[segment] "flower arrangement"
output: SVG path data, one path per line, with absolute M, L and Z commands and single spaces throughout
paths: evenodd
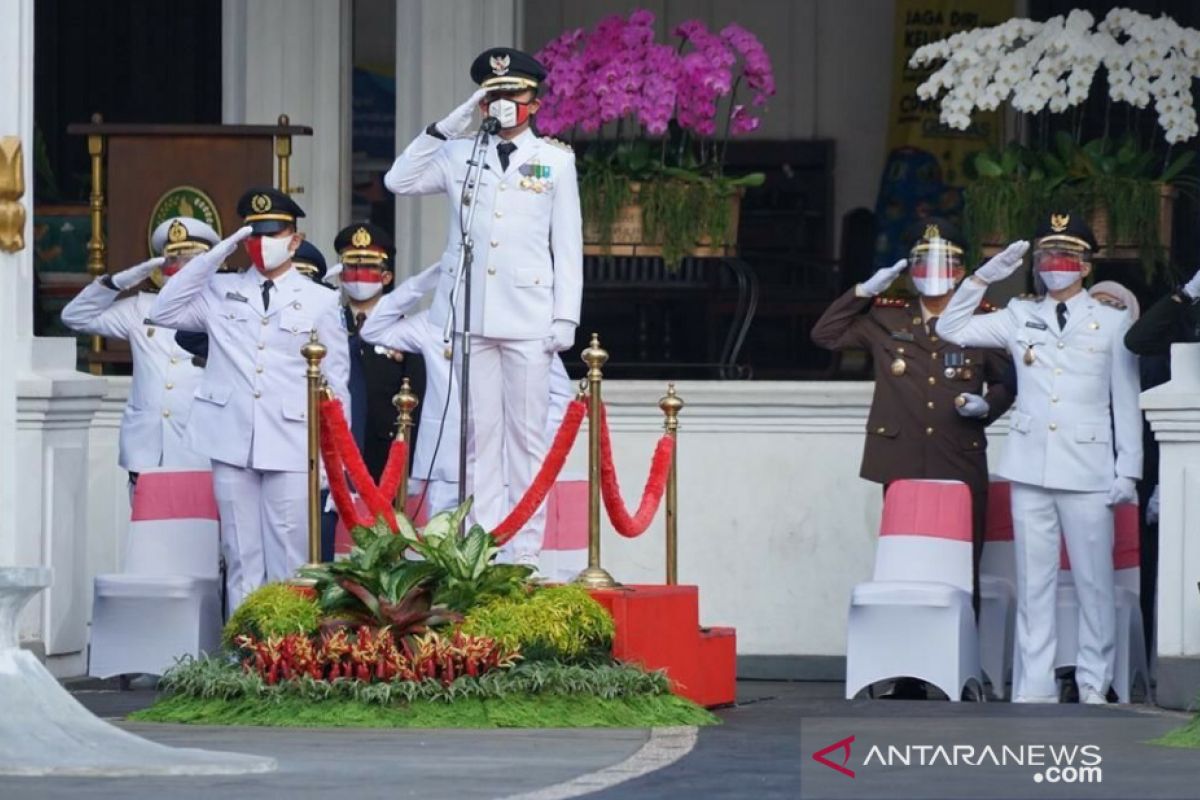
M 758 129 L 763 108 L 776 89 L 769 56 L 754 34 L 734 23 L 714 34 L 699 20 L 686 21 L 673 29 L 674 44 L 655 42 L 655 14 L 642 8 L 625 17 L 616 15 L 605 18 L 590 31 L 570 29 L 545 46 L 536 56 L 549 70 L 536 126 L 541 133 L 574 139 L 579 134 L 596 135 L 579 166 L 584 222 L 608 245 L 617 214 L 637 196 L 642 208 L 644 229 L 649 239 L 661 242 L 664 258 L 673 266 L 702 239 L 725 244 L 734 235 L 727 203 L 744 187 L 762 184 L 762 174 L 728 178 L 723 171 L 728 138 Z M 748 103 L 739 102 L 742 90 L 748 93 Z
M 1192 191 L 1200 185 L 1187 171 L 1195 155 L 1190 150 L 1172 156 L 1173 145 L 1193 139 L 1199 131 L 1190 85 L 1200 74 L 1200 31 L 1181 26 L 1169 17 L 1154 17 L 1117 7 L 1097 23 L 1092 14 L 1080 9 L 1042 22 L 1014 18 L 997 26 L 960 32 L 917 49 L 908 64 L 915 69 L 941 63 L 918 88 L 918 95 L 929 102 L 940 97 L 942 123 L 953 129 L 967 130 L 973 110 L 993 111 L 1003 103 L 1041 123 L 1025 145 L 1014 143 L 975 155 L 965 167 L 973 181 L 966 191 L 965 227 L 974 244 L 989 234 L 1003 239 L 1027 233 L 1035 220 L 1052 207 L 1071 207 L 1091 215 L 1098 233 L 1136 248 L 1148 273 L 1164 257 L 1161 221 L 1175 190 Z M 1056 117 L 1087 102 L 1101 66 L 1107 76 L 1103 136 L 1081 145 L 1081 114 L 1072 121 Z M 1152 106 L 1163 138 L 1142 143 L 1134 133 L 1117 138 L 1108 136 L 1113 103 L 1139 110 Z

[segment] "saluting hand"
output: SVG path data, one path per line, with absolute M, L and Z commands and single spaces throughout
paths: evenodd
M 874 297 L 887 290 L 896 279 L 908 266 L 907 259 L 901 259 L 890 267 L 879 270 L 866 281 L 858 285 L 856 292 L 860 297 Z
M 113 287 L 119 291 L 125 291 L 136 286 L 146 279 L 154 269 L 165 263 L 165 257 L 156 257 L 124 270 L 111 276 L 110 280 Z
M 1023 258 L 1029 247 L 1029 241 L 1019 240 L 1010 244 L 1001 252 L 987 261 L 973 273 L 974 277 L 985 283 L 993 283 L 1008 277 L 1021 265 Z
M 1196 271 L 1198 272 L 1182 287 L 1182 291 L 1190 298 L 1194 301 L 1200 299 L 1200 271 Z
M 990 411 L 990 406 L 986 399 L 977 394 L 967 393 L 962 393 L 956 399 L 955 406 L 959 415 L 968 418 L 974 418 L 985 417 Z
M 222 262 L 236 251 L 238 244 L 251 235 L 253 231 L 252 227 L 247 225 L 239 229 L 212 248 L 211 252 L 218 262 Z
M 436 124 L 437 129 L 448 139 L 460 137 L 467 131 L 471 124 L 475 110 L 488 91 L 482 88 L 474 92 L 469 99 L 451 112 L 443 119 Z

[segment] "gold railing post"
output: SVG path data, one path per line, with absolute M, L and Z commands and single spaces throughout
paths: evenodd
M 405 377 L 399 392 L 394 396 L 392 402 L 398 413 L 396 439 L 409 443 L 411 452 L 411 444 L 409 437 L 413 422 L 413 412 L 420 402 L 416 394 L 412 391 L 409 378 Z M 394 508 L 397 514 L 405 514 L 407 501 L 408 468 L 409 460 L 407 456 L 401 468 L 401 474 L 394 502 Z
M 303 192 L 303 187 L 292 187 L 290 180 L 290 158 L 292 154 L 292 139 L 290 135 L 281 134 L 275 137 L 275 153 L 278 165 L 278 190 L 286 194 L 298 194 Z M 280 114 L 277 121 L 279 126 L 285 127 L 291 124 L 288 115 Z
M 320 342 L 314 329 L 308 341 L 300 350 L 306 361 L 308 437 L 308 526 L 309 565 L 321 564 L 321 519 L 320 486 L 320 405 L 323 394 L 321 363 L 328 350 Z
M 581 354 L 581 358 L 588 367 L 589 403 L 588 419 L 589 425 L 589 446 L 588 481 L 589 487 L 588 528 L 589 535 L 588 566 L 574 581 L 588 588 L 606 588 L 617 585 L 611 575 L 600 566 L 601 446 L 600 448 L 602 398 L 601 393 L 602 367 L 608 359 L 608 353 L 600 347 L 598 334 L 593 333 L 589 345 Z
M 104 203 L 103 160 L 105 149 L 105 139 L 100 133 L 87 136 L 87 142 L 91 165 L 90 221 L 91 233 L 87 246 L 87 271 L 91 276 L 96 277 L 106 273 L 106 245 L 104 237 Z M 90 350 L 93 354 L 103 352 L 103 338 L 94 334 L 91 338 Z M 90 371 L 97 375 L 102 374 L 102 365 L 94 361 L 90 366 Z M 103 120 L 101 114 L 92 114 L 92 124 L 101 124 Z
M 665 508 L 666 572 L 666 584 L 671 585 L 677 584 L 677 474 L 676 467 L 678 459 L 678 415 L 685 402 L 677 395 L 675 387 L 672 382 L 668 387 L 667 394 L 659 400 L 659 406 L 664 415 L 664 430 L 674 443 L 666 487 Z

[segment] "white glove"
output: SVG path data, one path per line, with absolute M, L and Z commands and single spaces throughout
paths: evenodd
M 546 353 L 557 353 L 570 349 L 574 343 L 577 324 L 564 320 L 554 320 L 551 327 L 550 335 L 544 339 L 544 348 Z
M 1181 288 L 1183 292 L 1194 301 L 1200 299 L 1200 270 Z
M 1154 524 L 1159 521 L 1160 509 L 1160 486 L 1156 485 L 1154 490 L 1147 502 L 1146 512 L 1145 516 L 1147 524 Z
M 216 245 L 209 251 L 210 257 L 216 259 L 217 263 L 221 263 L 236 251 L 238 244 L 251 235 L 253 231 L 251 226 L 244 226 L 223 240 Z
M 1007 246 L 1005 250 L 990 259 L 972 274 L 981 281 L 989 284 L 1002 280 L 1012 274 L 1021 264 L 1023 258 L 1029 247 L 1029 241 L 1019 240 Z
M 436 128 L 448 139 L 457 138 L 465 134 L 472 122 L 476 108 L 488 91 L 481 88 L 476 91 L 468 100 L 454 110 L 443 119 L 436 123 Z
M 990 406 L 986 399 L 979 395 L 970 393 L 962 393 L 958 397 L 961 401 L 955 403 L 957 413 L 961 416 L 969 418 L 975 418 L 984 417 L 990 412 Z
M 1135 503 L 1137 499 L 1136 483 L 1133 479 L 1126 477 L 1119 476 L 1115 478 L 1109 493 L 1107 505 L 1112 506 L 1128 503 Z
M 110 280 L 113 286 L 119 291 L 125 291 L 138 285 L 148 277 L 154 269 L 166 262 L 164 257 L 156 257 L 124 270 L 111 276 Z
M 907 259 L 901 259 L 888 268 L 880 269 L 866 281 L 856 286 L 856 294 L 861 297 L 874 297 L 887 290 L 899 275 L 908 265 Z

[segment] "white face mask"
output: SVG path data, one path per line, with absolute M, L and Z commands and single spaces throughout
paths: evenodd
M 1074 272 L 1068 271 L 1056 270 L 1039 272 L 1038 276 L 1048 290 L 1053 292 L 1065 290 L 1080 279 L 1080 272 Z
M 502 98 L 494 101 L 488 105 L 488 115 L 497 119 L 503 129 L 512 128 L 518 126 L 518 109 L 517 105 L 514 101 Z
M 341 288 L 350 299 L 360 302 L 367 301 L 381 293 L 383 288 L 382 283 L 376 282 L 369 282 L 350 281 L 341 283 Z
M 291 247 L 292 237 L 274 237 L 264 236 L 261 241 L 262 253 L 262 271 L 268 272 L 277 268 L 287 262 L 291 256 Z

